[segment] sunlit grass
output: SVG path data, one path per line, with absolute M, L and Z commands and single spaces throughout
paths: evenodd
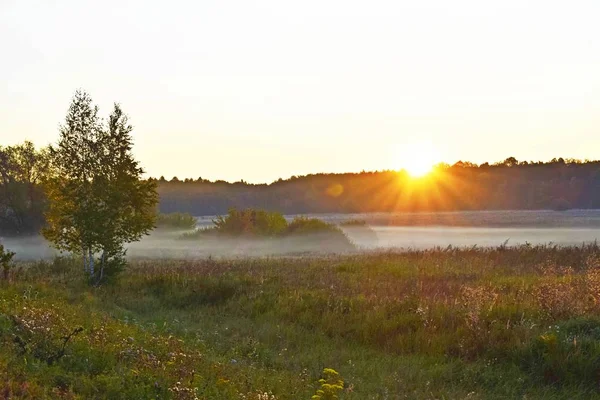
M 116 284 L 92 290 L 80 281 L 77 260 L 17 265 L 11 284 L 4 282 L 0 294 L 0 371 L 5 371 L 0 390 L 17 398 L 107 398 L 308 399 L 322 388 L 323 368 L 333 368 L 344 383 L 338 394 L 341 399 L 396 398 L 590 398 L 598 395 L 597 378 L 600 368 L 600 305 L 600 250 L 595 246 L 568 248 L 522 246 L 518 248 L 440 250 L 313 257 L 135 261 Z M 51 358 L 60 352 L 64 337 L 79 327 L 84 328 L 66 344 L 63 356 Z

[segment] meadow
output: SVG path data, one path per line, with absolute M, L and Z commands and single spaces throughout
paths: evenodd
M 420 251 L 358 253 L 345 255 L 179 260 L 133 260 L 119 279 L 97 288 L 85 284 L 80 260 L 70 258 L 18 263 L 0 289 L 0 398 L 129 399 L 310 399 L 325 385 L 332 383 L 320 398 L 361 399 L 503 399 L 507 398 L 548 399 L 599 398 L 600 356 L 600 247 L 592 245 L 576 247 L 535 246 L 447 249 Z

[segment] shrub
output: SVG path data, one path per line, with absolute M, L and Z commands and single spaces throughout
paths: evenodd
M 162 214 L 158 214 L 156 221 L 156 227 L 159 229 L 193 229 L 196 225 L 197 220 L 193 216 L 187 213 L 174 212 L 176 213 Z
M 186 240 L 191 240 L 214 235 L 223 235 L 232 237 L 257 238 L 270 238 L 278 240 L 279 250 L 286 249 L 296 252 L 310 252 L 314 251 L 337 252 L 351 251 L 357 249 L 345 233 L 337 225 L 331 224 L 315 218 L 297 217 L 289 224 L 280 213 L 249 209 L 239 211 L 233 207 L 226 216 L 220 216 L 214 220 L 215 227 L 200 229 L 180 235 L 179 239 Z
M 4 279 L 7 280 L 9 279 L 9 273 L 12 266 L 12 260 L 16 253 L 6 250 L 2 244 L 0 244 L 0 266 L 2 266 L 3 274 Z
M 355 246 L 344 232 L 337 226 L 315 218 L 297 217 L 288 225 L 284 235 L 292 241 L 291 246 L 299 250 L 310 251 L 318 250 L 328 252 L 342 252 L 355 250 Z
M 288 226 L 286 232 L 288 234 L 301 234 L 324 233 L 336 232 L 337 233 L 342 233 L 339 227 L 334 225 L 315 218 L 309 218 L 301 216 L 302 217 L 296 217 Z
M 269 212 L 262 210 L 247 209 L 239 211 L 235 208 L 229 209 L 228 216 L 220 216 L 213 221 L 217 232 L 232 235 L 276 236 L 284 232 L 287 226 L 287 222 L 281 214 L 276 212 Z
M 98 271 L 94 277 L 92 277 L 92 283 L 96 285 L 103 283 L 114 281 L 119 274 L 124 271 L 127 264 L 126 257 L 126 250 L 120 249 L 119 250 L 103 255 L 98 261 Z

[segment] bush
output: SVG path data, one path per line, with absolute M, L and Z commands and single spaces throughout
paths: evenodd
M 280 249 L 286 249 L 298 252 L 324 251 L 329 252 L 341 252 L 355 250 L 355 246 L 342 230 L 337 226 L 315 218 L 297 217 L 289 224 L 280 213 L 249 209 L 239 211 L 235 209 L 230 209 L 228 215 L 219 217 L 212 222 L 216 225 L 212 228 L 206 228 L 183 234 L 179 238 L 183 240 L 190 240 L 219 235 L 257 239 L 271 238 L 276 239 Z
M 308 251 L 318 250 L 328 252 L 332 251 L 339 252 L 350 251 L 355 250 L 355 246 L 344 232 L 337 226 L 315 218 L 296 217 L 288 226 L 284 235 L 292 240 L 292 247 Z
M 315 218 L 309 218 L 301 216 L 302 217 L 296 217 L 288 226 L 286 232 L 288 234 L 301 234 L 324 233 L 336 232 L 342 233 L 341 229 L 334 225 Z
M 197 221 L 193 216 L 188 213 L 184 213 L 174 212 L 176 213 L 162 214 L 158 214 L 156 222 L 156 227 L 159 229 L 193 229 L 196 225 Z
M 3 276 L 5 280 L 9 280 L 9 273 L 12 266 L 12 260 L 16 253 L 6 250 L 2 244 L 0 244 L 0 265 L 2 268 L 3 272 Z
M 106 253 L 103 260 L 102 257 L 97 260 L 97 269 L 94 276 L 91 277 L 90 283 L 97 285 L 108 282 L 114 281 L 119 274 L 124 271 L 127 264 L 126 257 L 126 250 L 120 249 L 115 251 Z
M 229 209 L 228 216 L 220 216 L 213 221 L 217 232 L 230 235 L 244 235 L 267 236 L 275 236 L 279 235 L 285 231 L 287 227 L 287 222 L 281 214 L 276 212 L 269 212 L 262 210 L 247 209 L 239 211 L 235 208 Z

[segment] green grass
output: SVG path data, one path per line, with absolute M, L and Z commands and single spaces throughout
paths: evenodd
M 84 286 L 77 260 L 64 259 L 49 263 L 20 264 L 13 271 L 12 282 L 3 282 L 0 291 L 0 397 L 23 398 L 94 398 L 259 399 L 310 399 L 320 387 L 323 368 L 334 368 L 344 381 L 341 399 L 497 399 L 516 398 L 563 399 L 600 397 L 600 250 L 595 246 L 568 248 L 523 246 L 518 248 L 462 249 L 285 258 L 134 261 L 116 283 L 98 288 Z M 64 337 L 80 327 L 84 329 L 68 340 L 61 355 Z

